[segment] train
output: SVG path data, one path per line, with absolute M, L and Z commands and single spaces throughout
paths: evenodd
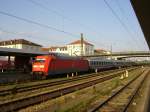
M 80 72 L 84 72 L 93 71 L 97 72 L 104 69 L 109 69 L 114 68 L 125 67 L 134 65 L 134 62 L 122 60 L 112 60 L 96 58 L 91 58 L 87 59 L 80 57 L 75 57 L 62 54 L 58 53 L 50 53 L 49 55 L 45 55 L 39 56 L 36 57 L 34 62 L 32 64 L 32 72 L 33 76 L 45 77 L 53 75 L 66 74 L 74 73 L 76 74 Z
M 15 66 L 14 65 L 14 61 L 11 61 L 9 62 L 5 60 L 0 60 L 0 72 L 8 71 L 13 70 L 14 70 Z
M 32 58 L 23 56 L 17 56 L 17 58 L 13 57 L 9 59 L 11 60 L 8 59 L 8 57 L 0 57 L 0 72 L 10 72 L 8 71 L 22 72 L 26 73 L 27 72 L 31 72 L 32 66 Z

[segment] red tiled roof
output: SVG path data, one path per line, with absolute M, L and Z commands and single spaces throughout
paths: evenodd
M 76 44 L 81 44 L 81 40 L 76 40 L 78 41 L 75 41 L 69 44 L 69 45 Z M 84 40 L 83 43 L 84 44 L 93 46 L 94 45 Z

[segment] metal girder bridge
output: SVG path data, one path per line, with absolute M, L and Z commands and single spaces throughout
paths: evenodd
M 98 54 L 94 55 L 82 56 L 85 57 L 113 57 L 124 58 L 137 57 L 150 57 L 150 52 L 148 51 L 138 51 L 136 52 L 114 52 L 110 54 Z

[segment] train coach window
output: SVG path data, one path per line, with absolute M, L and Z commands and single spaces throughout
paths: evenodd
M 105 66 L 106 64 L 106 62 L 102 62 L 104 63 Z
M 92 61 L 90 61 L 90 65 L 93 65 Z
M 38 58 L 33 62 L 38 62 L 43 63 L 46 61 L 44 60 L 46 59 Z

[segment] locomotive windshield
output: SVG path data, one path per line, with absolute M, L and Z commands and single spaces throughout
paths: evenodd
M 44 63 L 45 61 L 45 59 L 41 58 L 37 58 L 34 62 Z

